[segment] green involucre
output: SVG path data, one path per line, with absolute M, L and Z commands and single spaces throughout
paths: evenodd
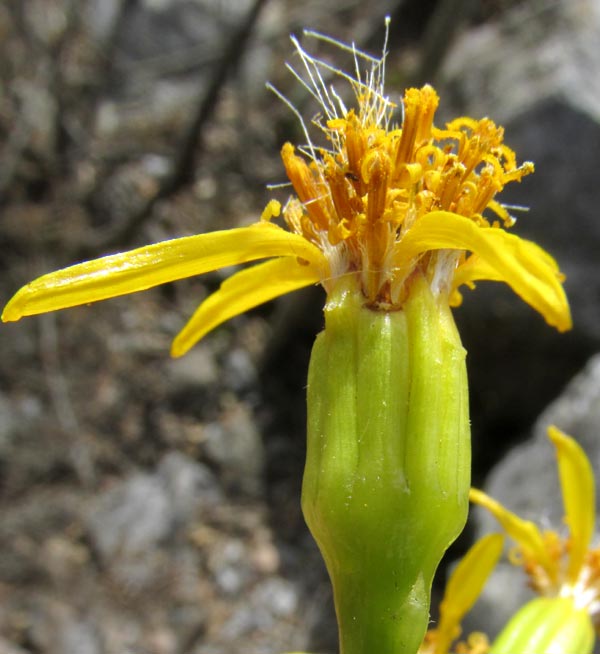
M 325 310 L 326 326 L 314 345 L 308 377 L 308 451 L 303 483 L 302 504 L 305 519 L 322 552 L 333 585 L 342 654 L 411 654 L 417 651 L 428 625 L 431 581 L 443 553 L 460 532 L 466 521 L 470 480 L 470 439 L 465 354 L 445 298 L 435 298 L 424 279 L 416 278 L 402 311 L 375 311 L 363 306 L 364 298 L 350 283 L 331 295 Z
M 585 608 L 577 608 L 572 597 L 540 597 L 530 601 L 514 615 L 493 644 L 490 654 L 575 654 L 591 654 L 594 647 L 595 637 L 594 627 L 588 612 Z

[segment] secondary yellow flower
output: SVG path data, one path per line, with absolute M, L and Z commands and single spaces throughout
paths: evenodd
M 549 438 L 555 446 L 568 535 L 564 536 L 552 530 L 541 531 L 533 522 L 522 519 L 481 491 L 472 489 L 470 496 L 471 501 L 484 507 L 492 513 L 506 533 L 515 541 L 516 547 L 511 554 L 511 560 L 514 564 L 522 566 L 529 578 L 530 586 L 543 597 L 572 598 L 575 609 L 585 609 L 594 621 L 597 630 L 600 623 L 600 547 L 592 548 L 591 543 L 595 522 L 595 487 L 592 467 L 585 453 L 576 441 L 553 426 L 548 429 Z
M 447 296 L 452 305 L 460 304 L 459 286 L 485 279 L 505 282 L 551 324 L 563 332 L 572 324 L 556 261 L 538 246 L 505 231 L 514 221 L 495 197 L 508 182 L 519 181 L 534 170 L 532 163 L 517 164 L 514 152 L 503 143 L 503 130 L 488 119 L 457 118 L 440 130 L 432 124 L 439 97 L 431 86 L 407 89 L 402 105 L 403 120 L 400 126 L 392 122 L 396 107 L 385 92 L 385 52 L 377 59 L 348 46 L 335 43 L 353 54 L 356 72 L 353 77 L 313 57 L 294 41 L 305 72 L 296 74 L 320 104 L 321 118 L 315 121 L 327 141 L 323 148 L 313 144 L 304 125 L 308 143 L 298 149 L 288 143 L 281 149 L 284 166 L 296 194 L 283 208 L 283 228 L 270 222 L 281 211 L 278 202 L 270 202 L 259 222 L 246 227 L 176 239 L 82 263 L 41 277 L 19 290 L 1 314 L 4 321 L 110 298 L 225 267 L 265 259 L 270 260 L 234 274 L 202 304 L 172 344 L 172 355 L 179 356 L 221 322 L 282 294 L 320 282 L 331 295 L 341 277 L 354 276 L 369 308 L 391 311 L 403 307 L 414 274 L 425 277 L 435 295 Z M 325 80 L 331 73 L 350 84 L 355 94 L 355 108 L 347 109 L 340 96 Z
M 483 587 L 501 555 L 504 541 L 503 535 L 497 534 L 490 534 L 477 541 L 468 551 L 458 564 L 448 580 L 440 607 L 438 626 L 428 631 L 420 648 L 418 654 L 487 654 L 489 647 L 489 641 L 483 633 L 475 632 L 469 635 L 465 641 L 455 642 L 461 634 L 460 624 L 464 616 L 472 607 L 479 596 Z

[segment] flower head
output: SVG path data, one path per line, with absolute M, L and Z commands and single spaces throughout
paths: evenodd
M 517 544 L 511 555 L 511 561 L 516 565 L 522 566 L 528 577 L 530 585 L 536 592 L 545 597 L 571 598 L 576 609 L 586 609 L 598 629 L 600 625 L 600 547 L 592 548 L 591 543 L 595 521 L 595 487 L 592 467 L 585 453 L 576 441 L 553 426 L 548 429 L 549 438 L 555 446 L 568 535 L 564 536 L 552 530 L 542 531 L 531 521 L 523 520 L 483 492 L 473 489 L 470 497 L 471 501 L 482 506 L 491 512 L 505 531 Z
M 278 296 L 319 281 L 330 293 L 340 278 L 353 275 L 369 307 L 384 310 L 401 309 L 410 291 L 411 279 L 416 273 L 425 276 L 435 294 L 445 294 L 452 305 L 460 304 L 459 286 L 485 279 L 505 282 L 551 324 L 563 332 L 572 324 L 556 261 L 540 247 L 505 231 L 515 221 L 495 197 L 508 182 L 519 181 L 534 170 L 531 162 L 518 165 L 514 154 L 503 142 L 503 130 L 488 119 L 458 118 L 439 130 L 433 122 L 439 99 L 431 85 L 407 90 L 401 103 L 402 123 L 393 122 L 397 107 L 385 91 L 386 45 L 381 57 L 374 57 L 329 38 L 309 33 L 353 55 L 355 72 L 352 76 L 312 56 L 293 38 L 304 72 L 292 72 L 316 99 L 322 114 L 313 121 L 325 136 L 325 146 L 316 147 L 298 111 L 284 98 L 300 119 L 308 142 L 297 148 L 287 142 L 282 149 L 283 162 L 295 194 L 282 209 L 286 230 L 271 222 L 282 210 L 277 201 L 270 201 L 260 221 L 247 227 L 176 239 L 79 264 L 42 277 L 21 289 L 9 303 L 1 316 L 5 321 L 143 290 L 159 284 L 229 266 L 265 259 L 270 260 L 234 274 L 201 305 L 173 343 L 172 354 L 181 355 L 219 323 Z M 348 110 L 338 91 L 325 80 L 331 76 L 351 85 L 356 105 Z

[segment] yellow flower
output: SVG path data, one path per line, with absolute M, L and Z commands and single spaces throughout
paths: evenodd
M 481 491 L 472 489 L 470 496 L 471 501 L 484 507 L 492 513 L 506 533 L 516 542 L 516 547 L 511 553 L 511 560 L 514 564 L 522 566 L 529 578 L 530 586 L 543 597 L 571 598 L 575 609 L 585 609 L 598 626 L 600 615 L 600 547 L 592 548 L 591 543 L 595 521 L 595 487 L 592 467 L 585 453 L 576 441 L 556 428 L 551 426 L 548 430 L 548 436 L 555 446 L 568 535 L 564 536 L 552 530 L 541 531 L 533 522 L 522 519 Z
M 486 636 L 479 632 L 471 633 L 466 640 L 453 644 L 461 634 L 460 624 L 464 616 L 472 607 L 480 594 L 483 587 L 501 555 L 504 539 L 501 534 L 490 534 L 477 541 L 468 551 L 458 564 L 449 579 L 440 606 L 438 627 L 428 631 L 417 654 L 488 654 L 489 642 Z
M 6 306 L 1 318 L 6 321 L 140 291 L 166 282 L 263 259 L 267 261 L 234 274 L 200 306 L 173 343 L 172 354 L 179 357 L 210 330 L 229 318 L 285 293 L 320 282 L 330 295 L 340 278 L 353 275 L 369 307 L 386 311 L 401 308 L 408 295 L 413 274 L 426 277 L 435 295 L 445 295 L 452 306 L 460 303 L 459 287 L 480 280 L 503 281 L 561 332 L 572 326 L 560 272 L 552 257 L 533 243 L 506 232 L 514 221 L 495 196 L 507 184 L 533 172 L 532 163 L 517 165 L 514 153 L 503 142 L 503 130 L 488 119 L 457 118 L 440 130 L 432 124 L 439 99 L 431 85 L 407 90 L 402 104 L 403 124 L 393 124 L 396 107 L 384 89 L 386 51 L 377 59 L 344 44 L 322 37 L 353 56 L 356 68 L 353 77 L 311 56 L 294 40 L 305 73 L 293 72 L 318 101 L 322 117 L 315 121 L 327 143 L 321 148 L 313 143 L 302 121 L 308 144 L 298 148 L 286 142 L 282 150 L 283 163 L 296 195 L 283 207 L 283 228 L 270 221 L 280 213 L 280 204 L 271 200 L 259 222 L 245 227 L 176 239 L 82 263 L 41 277 L 21 289 Z M 355 94 L 355 108 L 347 109 L 338 92 L 324 80 L 330 75 L 349 83 Z

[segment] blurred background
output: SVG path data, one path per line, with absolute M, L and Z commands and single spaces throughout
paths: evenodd
M 548 248 L 565 272 L 576 328 L 560 336 L 505 287 L 483 283 L 455 313 L 468 352 L 474 445 L 474 483 L 498 478 L 494 492 L 526 499 L 528 517 L 561 520 L 560 500 L 544 484 L 557 475 L 542 430 L 550 419 L 583 441 L 595 463 L 600 463 L 600 359 L 592 357 L 600 348 L 600 57 L 600 2 L 596 0 L 303 0 L 3 0 L 0 6 L 0 299 L 4 302 L 23 284 L 42 273 L 88 258 L 174 237 L 255 222 L 270 197 L 286 200 L 287 190 L 268 191 L 267 185 L 285 181 L 279 151 L 284 142 L 304 140 L 295 116 L 264 84 L 268 79 L 310 119 L 317 109 L 283 65 L 297 63 L 288 37 L 310 27 L 380 55 L 386 14 L 392 16 L 387 73 L 389 94 L 399 100 L 406 86 L 432 81 L 442 97 L 438 125 L 458 115 L 489 116 L 506 127 L 506 140 L 521 161 L 534 160 L 537 171 L 499 199 L 531 209 L 516 211 L 516 231 Z M 169 343 L 201 300 L 223 280 L 225 272 L 174 283 L 140 294 L 2 326 L 0 368 L 0 651 L 4 654 L 272 654 L 285 651 L 335 652 L 337 638 L 329 587 L 323 565 L 301 518 L 299 500 L 304 451 L 304 388 L 310 347 L 322 324 L 320 288 L 299 292 L 230 321 L 179 360 L 168 359 Z M 514 600 L 513 581 L 499 593 L 474 627 L 494 631 Z M 481 525 L 473 524 L 449 554 L 448 563 L 462 552 Z M 319 55 L 340 65 L 336 49 L 312 42 Z

